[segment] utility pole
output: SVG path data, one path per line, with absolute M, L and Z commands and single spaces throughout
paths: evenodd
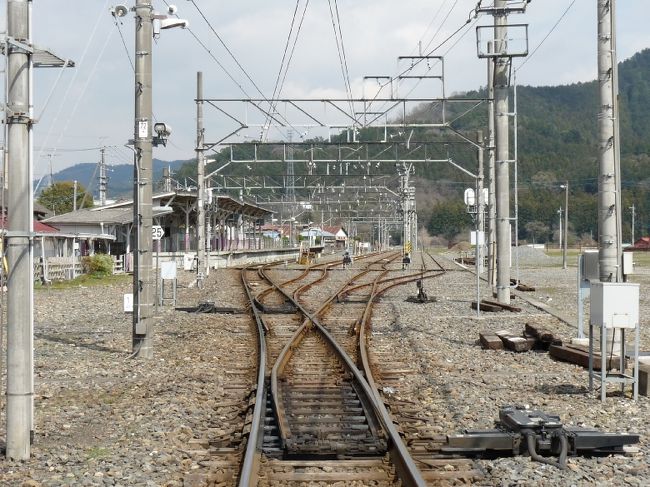
M 134 356 L 147 359 L 153 358 L 153 297 L 152 260 L 152 148 L 153 142 L 152 119 L 152 79 L 153 9 L 151 0 L 139 0 L 134 8 L 136 16 L 135 63 L 135 132 L 134 201 L 135 246 L 133 288 L 134 302 L 132 348 Z
M 495 10 L 494 14 L 495 48 L 496 57 L 494 79 L 495 119 L 496 163 L 495 173 L 496 177 L 496 236 L 497 244 L 496 248 L 497 268 L 497 298 L 500 303 L 510 304 L 510 255 L 511 251 L 509 171 L 510 162 L 509 139 L 509 72 L 510 60 L 507 55 L 507 0 L 495 0 L 494 5 Z
M 634 204 L 630 207 L 632 219 L 631 234 L 631 244 L 634 245 L 635 243 L 635 206 Z
M 617 81 L 615 39 L 615 0 L 598 0 L 598 75 L 600 95 L 600 111 L 598 116 L 599 130 L 599 186 L 598 205 L 600 278 L 602 282 L 622 282 L 620 236 L 617 229 L 620 222 L 621 209 L 617 196 L 620 185 L 620 174 L 618 164 L 620 147 L 618 138 Z
M 32 304 L 33 282 L 33 273 L 31 237 L 33 226 L 30 143 L 32 119 L 31 114 L 31 84 L 33 67 L 30 26 L 31 0 L 7 0 L 7 40 L 5 46 L 7 61 L 7 103 L 6 112 L 8 163 L 7 231 L 7 258 L 10 271 L 7 281 L 7 354 L 6 457 L 13 460 L 29 460 L 31 447 L 30 437 L 33 432 L 33 308 Z
M 203 114 L 203 79 L 202 72 L 197 72 L 197 143 L 196 147 L 197 159 L 197 174 L 198 186 L 197 209 L 197 250 L 198 262 L 197 285 L 202 288 L 204 276 L 207 273 L 206 250 L 205 227 L 206 223 L 205 212 L 205 182 L 204 137 Z
M 476 185 L 477 183 L 477 195 L 476 199 L 477 207 L 477 228 L 478 230 L 476 238 L 476 266 L 477 274 L 480 274 L 483 270 L 483 256 L 482 252 L 484 243 L 485 227 L 485 215 L 484 211 L 485 207 L 484 193 L 483 189 L 484 183 L 484 160 L 483 137 L 483 130 L 477 130 L 477 142 L 479 146 L 477 150 L 477 156 L 478 168 Z M 483 241 L 480 240 L 480 236 L 483 236 Z
M 494 57 L 487 57 L 488 71 L 487 92 L 488 102 L 488 133 L 487 137 L 488 173 L 488 236 L 487 240 L 488 248 L 488 283 L 494 289 L 496 285 L 496 203 L 495 180 L 495 126 L 494 103 Z M 493 42 L 488 42 L 488 53 L 493 52 Z
M 78 181 L 74 179 L 73 184 L 73 211 L 77 211 L 77 207 L 78 189 Z
M 568 248 L 568 222 L 569 208 L 568 204 L 569 188 L 569 184 L 566 180 L 564 186 L 565 192 L 565 196 L 564 219 L 564 236 L 563 259 L 563 270 L 568 268 L 567 258 Z
M 563 221 L 562 217 L 563 209 L 561 205 L 557 213 L 559 217 L 559 233 L 558 244 L 560 249 L 564 248 L 563 247 L 563 231 L 562 229 L 563 225 Z
M 99 187 L 100 206 L 105 206 L 107 197 L 107 180 L 108 182 L 107 174 L 105 158 L 105 147 L 101 147 L 100 152 L 101 156 L 100 161 Z

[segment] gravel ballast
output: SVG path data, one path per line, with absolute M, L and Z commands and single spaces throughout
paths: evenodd
M 131 359 L 131 316 L 123 313 L 123 294 L 130 292 L 131 284 L 127 278 L 116 284 L 60 290 L 38 289 L 35 294 L 35 437 L 29 462 L 12 462 L 0 458 L 0 485 L 182 485 L 185 476 L 201 468 L 188 452 L 191 439 L 201 438 L 225 422 L 225 406 L 242 400 L 233 384 L 246 383 L 246 376 L 228 373 L 236 361 L 239 367 L 254 367 L 254 355 L 246 359 L 247 351 L 253 349 L 255 336 L 249 315 L 191 314 L 163 307 L 155 319 L 154 360 Z M 587 370 L 574 365 L 555 361 L 543 352 L 522 353 L 483 350 L 476 344 L 479 331 L 507 329 L 520 334 L 526 322 L 542 325 L 567 341 L 576 334 L 575 324 L 568 324 L 516 298 L 515 304 L 523 309 L 522 313 L 485 314 L 478 320 L 469 303 L 475 299 L 475 276 L 462 270 L 448 272 L 444 278 L 425 280 L 426 292 L 438 302 L 423 304 L 406 303 L 404 299 L 417 293 L 414 284 L 393 289 L 380 302 L 373 315 L 373 344 L 394 350 L 395 357 L 409 357 L 414 373 L 406 376 L 393 395 L 420 405 L 434 428 L 441 434 L 457 433 L 466 428 L 491 428 L 502 404 L 525 404 L 560 416 L 566 424 L 596 427 L 609 432 L 634 432 L 641 435 L 638 454 L 597 458 L 571 458 L 565 472 L 521 457 L 479 461 L 486 473 L 480 485 L 650 485 L 649 453 L 650 401 L 642 395 L 637 402 L 612 395 L 603 403 L 587 391 Z M 530 259 L 521 266 L 521 281 L 537 288 L 530 296 L 575 317 L 575 266 L 563 271 L 553 260 L 536 265 Z M 237 269 L 221 269 L 211 272 L 203 290 L 187 287 L 195 275 L 179 271 L 178 306 L 196 306 L 200 301 L 213 301 L 219 306 L 246 307 Z M 641 283 L 641 317 L 650 310 L 650 273 L 641 268 L 632 280 Z M 641 350 L 650 350 L 650 332 L 642 326 Z M 5 421 L 3 400 L 1 422 Z

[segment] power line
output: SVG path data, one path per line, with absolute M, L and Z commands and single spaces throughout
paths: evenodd
M 573 6 L 577 0 L 572 0 L 571 2 L 551 29 L 542 40 L 535 48 L 526 58 L 515 70 L 518 71 L 533 57 L 538 50 L 551 35 L 555 30 Z
M 456 0 L 440 24 L 437 30 L 432 37 L 423 50 L 426 51 L 431 45 L 435 39 L 442 29 L 442 28 L 449 17 L 452 13 L 458 3 L 459 0 Z
M 294 40 L 290 55 L 285 68 L 285 63 L 295 24 L 297 14 L 300 3 L 300 0 L 297 0 L 292 19 L 280 66 L 271 99 L 273 103 L 270 111 L 275 111 L 277 105 L 276 96 L 279 98 L 283 88 L 291 61 L 293 57 L 301 29 L 305 16 L 307 8 L 309 4 L 309 0 L 306 1 L 298 28 Z M 268 113 L 264 123 L 264 131 L 268 130 L 266 126 L 272 116 Z
M 421 44 L 430 28 L 431 28 L 437 19 L 440 13 L 446 4 L 448 0 L 444 0 L 440 5 L 433 18 L 421 36 L 418 42 L 418 46 L 415 48 L 417 53 L 420 54 L 422 50 L 421 48 Z M 435 38 L 436 34 L 432 37 Z
M 79 70 L 75 70 L 72 79 L 68 85 L 62 101 L 43 141 L 47 142 L 56 123 L 61 113 L 73 86 L 79 74 Z M 83 66 L 91 44 L 96 34 L 100 21 L 104 18 L 106 10 L 110 0 L 106 0 L 106 1 L 98 16 L 90 37 L 85 47 L 78 65 Z M 39 151 L 38 157 L 40 158 L 43 151 Z M 57 145 L 61 137 L 57 141 Z
M 199 7 L 194 0 L 189 0 L 193 5 L 199 14 L 201 16 L 212 32 L 239 68 L 245 76 L 262 96 L 264 96 L 261 90 L 236 57 L 224 41 Z
M 337 19 L 332 8 L 331 0 L 328 0 L 329 9 L 332 22 L 337 50 L 339 58 L 339 62 L 348 100 L 350 105 L 351 115 L 354 119 L 354 108 L 352 102 L 352 95 L 349 74 L 347 70 L 347 63 L 345 59 L 343 44 L 343 38 L 339 39 L 340 25 L 339 21 L 339 31 L 337 31 L 336 23 Z
M 200 8 L 196 3 L 195 0 L 189 0 L 202 18 L 227 52 L 246 77 L 268 105 L 272 108 L 272 102 L 267 98 L 259 87 L 245 69 L 229 48 Z M 280 118 L 291 128 L 298 132 L 288 120 L 281 114 L 270 108 L 270 110 Z M 247 97 L 251 98 L 241 86 L 240 87 Z M 194 33 L 195 38 L 199 39 Z
M 120 26 L 123 23 L 117 18 L 119 17 L 115 16 L 115 26 L 116 26 L 124 48 L 128 59 L 133 71 L 135 72 L 135 66 L 130 54 Z

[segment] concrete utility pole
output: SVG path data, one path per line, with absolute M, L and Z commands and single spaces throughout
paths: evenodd
M 134 356 L 148 359 L 153 358 L 153 297 L 154 283 L 152 277 L 152 149 L 153 140 L 152 119 L 152 60 L 153 26 L 152 20 L 153 10 L 151 0 L 139 0 L 135 7 L 136 18 L 135 63 L 135 133 L 134 202 L 135 243 L 133 288 L 134 300 L 132 348 Z
M 31 237 L 33 226 L 30 144 L 31 134 L 31 86 L 32 66 L 30 20 L 31 0 L 7 0 L 7 41 L 5 45 L 7 60 L 7 100 L 6 115 L 8 162 L 7 231 L 7 259 L 10 272 L 7 281 L 7 354 L 6 457 L 13 460 L 28 460 L 30 456 L 30 437 L 33 430 L 33 308 L 32 304 L 33 282 L 33 259 Z
M 495 116 L 496 162 L 496 230 L 497 246 L 496 250 L 497 266 L 497 298 L 500 303 L 510 304 L 510 255 L 511 249 L 509 171 L 510 160 L 509 141 L 509 58 L 505 55 L 507 50 L 507 27 L 506 0 L 495 0 L 495 45 L 496 61 L 494 79 Z
M 494 88 L 494 58 L 488 56 L 487 60 L 488 68 L 487 95 L 488 99 L 488 133 L 487 137 L 488 173 L 488 236 L 487 240 L 488 248 L 488 283 L 494 289 L 496 285 L 496 203 L 495 180 L 495 133 Z M 488 53 L 493 52 L 493 46 L 491 41 L 488 45 Z
M 77 211 L 77 207 L 78 189 L 78 181 L 74 179 L 73 184 L 73 211 Z
M 105 147 L 102 147 L 100 150 L 101 157 L 100 162 L 99 187 L 99 191 L 100 205 L 105 207 L 107 196 L 107 182 L 108 182 L 106 166 L 105 157 Z
M 614 25 L 615 7 L 615 0 L 598 0 L 598 74 L 600 94 L 599 131 L 599 188 L 598 203 L 600 280 L 604 282 L 622 282 L 620 236 L 618 232 L 621 210 L 617 200 L 620 172 L 617 164 L 620 149 L 618 137 L 617 82 L 615 39 L 616 34 Z
M 202 72 L 197 72 L 197 143 L 196 147 L 197 159 L 197 174 L 198 186 L 197 209 L 197 236 L 198 264 L 197 284 L 202 287 L 204 277 L 207 273 L 208 264 L 206 261 L 206 248 L 205 227 L 206 223 L 205 208 L 205 169 L 204 140 L 203 111 L 203 79 Z

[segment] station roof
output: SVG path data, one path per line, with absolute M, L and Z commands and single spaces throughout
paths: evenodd
M 58 224 L 91 224 L 95 223 L 116 224 L 127 224 L 133 222 L 133 199 L 116 202 L 105 206 L 79 210 L 45 219 L 49 223 Z M 181 205 L 188 206 L 195 204 L 197 196 L 195 191 L 174 191 L 172 192 L 160 193 L 153 195 L 153 203 L 152 209 L 154 218 L 173 212 L 173 206 Z M 250 203 L 220 195 L 216 196 L 218 209 L 255 218 L 261 218 L 274 212 Z
M 133 211 L 132 207 L 115 208 L 100 207 L 98 208 L 83 209 L 51 217 L 45 220 L 47 223 L 58 224 L 130 224 L 133 220 Z M 172 212 L 172 209 L 167 207 L 152 207 L 154 217 L 161 216 Z

